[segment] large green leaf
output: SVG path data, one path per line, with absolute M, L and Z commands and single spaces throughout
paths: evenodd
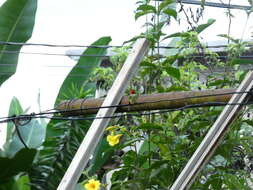
M 99 56 L 103 56 L 107 53 L 105 48 L 87 48 L 83 53 L 83 55 L 90 55 L 92 56 L 84 56 L 80 58 L 78 62 L 73 68 L 65 79 L 60 89 L 55 102 L 55 106 L 60 103 L 63 99 L 73 99 L 77 98 L 75 94 L 73 94 L 72 90 L 76 89 L 95 90 L 95 83 L 93 84 L 89 83 L 89 79 L 92 72 L 97 66 L 98 68 L 100 61 L 101 63 L 101 57 Z M 107 45 L 110 43 L 111 39 L 110 37 L 102 37 L 93 43 L 91 46 L 98 46 Z M 47 137 L 51 138 L 52 137 L 58 135 L 60 135 L 59 132 L 48 126 L 47 130 Z M 49 126 L 53 126 L 58 122 L 56 121 L 51 120 L 48 125 Z M 83 77 L 75 77 L 76 75 L 81 76 Z M 97 57 L 93 56 L 92 55 L 97 55 Z
M 43 143 L 45 138 L 46 130 L 46 126 L 44 126 L 37 120 L 31 120 L 27 125 L 23 126 L 19 126 L 19 129 L 21 136 L 25 143 L 29 148 L 33 148 L 35 149 L 40 147 Z M 12 138 L 9 143 L 8 148 L 6 151 L 6 156 L 8 157 L 12 157 L 21 149 L 25 147 L 16 133 Z
M 6 158 L 0 157 L 0 183 L 2 183 L 6 180 L 22 171 L 27 171 L 29 170 L 33 160 L 36 153 L 36 150 L 34 149 L 22 149 L 12 158 Z
M 29 148 L 37 148 L 41 146 L 44 141 L 46 132 L 46 124 L 43 118 L 39 120 L 32 120 L 25 125 L 23 126 L 19 126 L 18 128 L 20 132 L 21 136 L 25 143 Z M 13 127 L 13 123 L 8 123 L 7 128 L 8 126 L 8 137 L 6 142 L 4 146 L 4 150 L 1 155 L 5 155 L 5 156 L 10 158 L 14 156 L 17 152 L 23 148 L 24 148 L 24 146 L 17 134 L 18 133 L 13 133 L 14 129 Z M 23 114 L 24 112 L 22 107 L 18 99 L 14 97 L 10 105 L 9 112 L 9 116 Z
M 176 78 L 176 79 L 180 80 L 181 76 L 180 71 L 179 69 L 171 66 L 167 66 L 165 69 L 165 70 L 169 76 L 170 75 L 172 77 Z
M 202 32 L 207 28 L 213 24 L 216 20 L 214 19 L 210 19 L 206 22 L 208 23 L 202 24 L 197 27 L 196 28 L 195 30 L 198 34 Z
M 56 189 L 60 181 L 67 169 L 73 157 L 88 129 L 92 121 L 74 122 L 62 122 L 51 120 L 48 125 L 47 130 L 47 136 L 44 145 L 45 148 L 41 151 L 38 158 L 38 162 L 33 168 L 32 172 L 29 174 L 31 178 L 31 183 L 42 189 L 48 188 L 46 189 L 52 190 Z M 101 56 L 103 56 L 107 53 L 105 48 L 89 48 L 82 53 L 85 55 L 98 55 L 98 57 L 90 56 L 91 57 L 84 56 L 80 58 L 78 62 L 75 66 L 71 71 L 64 81 L 59 91 L 55 104 L 56 106 L 62 99 L 68 99 L 77 98 L 79 94 L 73 93 L 73 90 L 79 89 L 90 90 L 95 90 L 95 83 L 89 83 L 89 79 L 91 74 L 96 67 L 98 67 L 101 61 Z M 103 37 L 98 40 L 91 45 L 97 46 L 102 45 L 108 45 L 111 40 L 111 37 Z M 73 77 L 73 75 L 79 75 L 80 77 Z M 32 188 L 37 190 L 39 188 Z
M 37 6 L 37 0 L 8 0 L 0 7 L 0 41 L 9 42 L 26 42 L 30 38 L 32 34 Z M 0 85 L 5 81 L 12 75 L 15 73 L 18 59 L 18 54 L 8 54 L 3 51 L 19 51 L 22 46 L 10 45 L 0 45 L 0 70 L 6 74 L 0 76 Z
M 9 116 L 18 115 L 22 114 L 24 112 L 21 105 L 19 101 L 16 97 L 13 97 L 13 98 L 10 105 L 9 110 L 9 114 L 8 114 Z M 9 122 L 7 125 L 7 139 L 5 140 L 9 141 L 11 137 L 13 130 L 13 125 L 14 127 L 13 123 Z
M 253 59 L 247 59 L 233 58 L 235 59 L 231 60 L 231 64 L 235 65 L 239 64 L 240 65 L 248 65 L 253 64 Z
M 101 60 L 100 56 L 104 56 L 106 52 L 106 48 L 87 48 L 83 53 L 83 55 L 92 55 L 90 56 L 85 56 L 81 57 L 75 67 L 73 68 L 64 81 L 61 87 L 56 100 L 56 105 L 60 101 L 65 98 L 75 98 L 77 97 L 73 97 L 73 92 L 72 94 L 73 87 L 76 89 L 80 89 L 84 88 L 88 90 L 87 85 L 89 79 L 92 72 L 99 64 Z M 110 43 L 111 39 L 110 37 L 103 37 L 98 40 L 91 45 L 96 46 L 103 45 L 107 45 Z M 81 76 L 79 77 L 74 77 L 76 76 Z M 98 56 L 93 56 L 96 55 Z
M 1 183 L 0 181 L 0 190 L 31 190 L 30 186 L 29 182 L 30 183 L 29 177 L 26 175 L 21 175 L 23 176 L 18 176 L 17 178 L 17 176 L 14 178 L 10 178 L 10 179 L 6 181 Z

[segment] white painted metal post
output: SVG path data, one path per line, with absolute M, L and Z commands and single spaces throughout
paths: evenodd
M 102 136 L 105 129 L 110 119 L 95 119 L 92 124 L 81 144 L 73 159 L 62 180 L 57 189 L 58 190 L 73 190 L 81 174 L 89 160 L 89 159 Z M 148 41 L 145 39 L 139 39 L 135 44 L 132 50 L 119 73 L 107 95 L 102 105 L 102 107 L 114 105 L 118 105 L 125 91 L 130 80 L 137 69 L 139 64 L 148 50 Z M 102 118 L 105 117 L 109 117 L 113 115 L 117 107 L 113 107 L 111 108 L 104 108 L 99 110 L 96 116 Z
M 188 190 L 198 174 L 207 163 L 222 140 L 228 129 L 228 127 L 233 121 L 236 117 L 238 112 L 242 106 L 238 105 L 227 105 L 224 109 L 203 140 L 181 173 L 170 189 L 171 190 Z M 245 78 L 237 90 L 237 92 L 251 91 L 253 84 L 253 71 L 250 71 Z M 247 99 L 247 93 L 237 93 L 232 96 L 228 104 L 239 103 L 244 103 Z

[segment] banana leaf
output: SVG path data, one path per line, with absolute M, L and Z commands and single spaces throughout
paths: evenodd
M 55 190 L 69 165 L 73 157 L 88 129 L 92 121 L 75 122 L 75 121 L 70 122 L 51 120 L 48 125 L 46 139 L 45 143 L 43 144 L 44 148 L 40 153 L 38 157 L 38 160 L 32 169 L 32 171 L 29 175 L 31 180 L 32 190 L 42 189 Z M 55 102 L 55 106 L 61 101 L 65 99 L 73 99 L 79 96 L 75 92 L 77 88 L 79 92 L 88 92 L 95 91 L 95 82 L 89 82 L 90 76 L 95 68 L 98 67 L 101 61 L 101 57 L 106 54 L 106 48 L 87 48 L 83 53 L 83 54 L 92 56 L 82 56 L 70 72 L 62 84 Z M 111 42 L 111 37 L 102 37 L 92 44 L 93 46 L 107 45 Z M 72 77 L 77 75 L 81 77 Z M 97 54 L 97 57 L 93 56 Z
M 32 35 L 37 7 L 37 0 L 7 0 L 0 8 L 0 68 L 1 73 L 0 78 L 0 86 L 4 82 L 15 73 L 18 61 L 19 53 L 11 53 L 13 52 L 17 52 L 21 50 L 22 45 L 8 45 L 1 42 L 19 42 L 23 43 L 27 41 Z

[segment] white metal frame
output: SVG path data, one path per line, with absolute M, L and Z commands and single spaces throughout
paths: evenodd
M 81 144 L 72 161 L 57 189 L 58 190 L 73 190 L 80 176 L 83 171 L 102 136 L 104 131 L 110 120 L 110 119 L 104 117 L 109 117 L 113 115 L 117 107 L 108 107 L 99 110 L 96 117 L 102 118 L 100 119 L 95 119 L 92 124 L 87 133 Z M 139 39 L 135 44 L 132 50 L 119 73 L 107 95 L 102 105 L 104 107 L 114 105 L 118 105 L 126 89 L 129 82 L 136 71 L 141 61 L 148 50 L 148 41 L 145 39 Z
M 197 176 L 202 169 L 207 163 L 213 154 L 225 135 L 228 130 L 229 125 L 231 124 L 236 117 L 239 111 L 243 107 L 240 105 L 230 105 L 236 103 L 242 103 L 246 102 L 248 97 L 249 97 L 247 93 L 235 93 L 231 98 L 228 104 L 224 109 L 216 121 L 210 129 L 205 137 L 201 143 L 176 180 L 170 189 L 171 190 L 185 190 L 189 189 L 191 185 L 194 181 Z M 247 92 L 251 90 L 253 86 L 253 71 L 249 71 L 245 78 L 239 87 L 236 92 Z

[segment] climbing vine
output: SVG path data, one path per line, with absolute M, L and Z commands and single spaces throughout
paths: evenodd
M 126 43 L 134 42 L 138 38 L 146 37 L 151 43 L 151 50 L 148 55 L 142 62 L 138 73 L 131 83 L 127 94 L 131 97 L 131 90 L 140 94 L 145 94 L 180 91 L 198 90 L 220 88 L 234 88 L 239 85 L 246 73 L 241 67 L 241 63 L 245 63 L 240 57 L 249 51 L 248 42 L 244 42 L 239 39 L 235 39 L 226 34 L 222 34 L 219 36 L 230 40 L 228 46 L 221 52 L 212 51 L 200 41 L 199 35 L 216 21 L 210 18 L 207 23 L 199 24 L 204 16 L 204 5 L 195 10 L 191 9 L 186 10 L 180 2 L 180 9 L 176 8 L 174 1 L 166 0 L 161 2 L 147 1 L 137 1 L 136 18 L 146 17 L 146 31 L 130 40 Z M 104 173 L 112 172 L 110 189 L 166 189 L 172 185 L 187 162 L 198 146 L 224 107 L 204 107 L 156 115 L 123 118 L 112 121 L 107 133 L 108 143 L 112 145 L 114 150 L 124 151 L 123 155 L 117 157 L 118 163 Z M 230 131 L 214 155 L 193 184 L 192 189 L 250 189 L 251 181 L 251 175 L 252 141 L 251 135 L 252 129 L 252 123 L 247 116 L 251 111 L 251 106 L 243 110 L 238 119 L 231 127 Z M 164 33 L 165 29 L 170 27 L 171 18 L 179 21 L 185 16 L 189 26 L 186 31 L 168 35 Z M 127 49 L 116 49 L 121 53 L 111 58 L 113 66 L 123 65 L 118 56 L 127 54 Z M 175 47 L 163 52 L 159 45 L 166 44 Z M 98 78 L 104 77 L 96 73 Z M 112 143 L 112 134 L 115 138 Z M 153 111 L 145 111 L 146 114 Z

